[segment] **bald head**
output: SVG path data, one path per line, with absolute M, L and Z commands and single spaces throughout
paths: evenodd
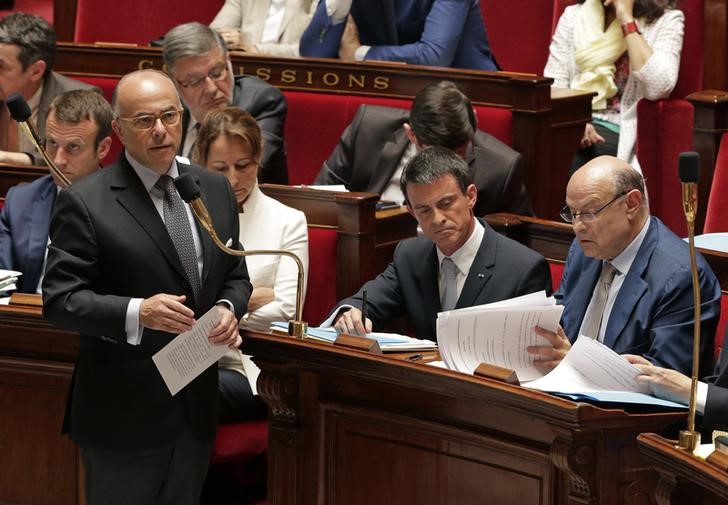
M 613 156 L 601 156 L 590 161 L 573 174 L 567 186 L 566 197 L 566 204 L 571 210 L 572 215 L 577 216 L 573 223 L 575 233 L 586 256 L 609 260 L 619 255 L 640 232 L 649 214 L 642 176 L 627 163 Z
M 175 87 L 169 77 L 157 70 L 141 70 L 128 74 L 122 78 L 115 89 L 112 104 L 115 116 L 112 126 L 126 148 L 127 154 L 143 165 L 161 174 L 168 171 L 178 150 L 181 137 L 181 103 Z

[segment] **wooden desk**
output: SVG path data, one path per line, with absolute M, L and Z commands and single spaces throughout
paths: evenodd
M 650 503 L 658 477 L 639 457 L 635 435 L 648 430 L 660 431 L 670 423 L 684 422 L 686 413 L 632 414 L 559 399 L 549 395 L 433 367 L 307 341 L 250 332 L 243 336 L 243 352 L 252 355 L 262 370 L 257 389 L 270 407 L 269 472 L 268 502 L 272 505 L 297 505 L 399 503 L 425 505 L 492 503 L 503 504 L 599 504 Z
M 0 427 L 0 503 L 10 505 L 74 505 L 80 502 L 81 467 L 76 447 L 68 438 L 60 434 L 66 399 L 78 347 L 78 336 L 74 333 L 58 330 L 43 319 L 38 308 L 0 307 Z
M 639 450 L 645 460 L 655 467 L 659 475 L 659 482 L 656 492 L 656 498 L 658 505 L 698 504 L 707 505 L 728 504 L 728 473 L 727 473 L 704 461 L 676 448 L 675 441 L 668 440 L 653 433 L 645 433 L 638 437 Z
M 544 217 L 557 218 L 566 185 L 570 163 L 578 147 L 585 123 L 591 120 L 591 93 L 551 89 L 552 79 L 530 74 L 491 72 L 374 62 L 342 62 L 330 59 L 288 59 L 231 52 L 234 72 L 254 75 L 285 91 L 309 91 L 317 93 L 348 94 L 393 98 L 412 98 L 422 87 L 436 80 L 448 79 L 457 83 L 476 105 L 509 108 L 512 114 L 512 146 L 524 156 L 526 183 L 536 214 Z M 106 47 L 87 44 L 59 43 L 54 69 L 70 76 L 118 78 L 126 73 L 142 68 L 163 69 L 160 49 L 149 47 Z

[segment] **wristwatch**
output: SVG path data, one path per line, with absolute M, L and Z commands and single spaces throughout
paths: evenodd
M 634 20 L 627 23 L 622 24 L 621 27 L 622 32 L 624 37 L 625 37 L 630 34 L 633 33 L 641 34 L 641 32 L 635 20 Z

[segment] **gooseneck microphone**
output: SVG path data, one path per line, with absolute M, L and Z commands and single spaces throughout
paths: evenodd
M 229 248 L 220 239 L 215 229 L 208 211 L 201 197 L 199 186 L 190 174 L 182 174 L 173 181 L 182 199 L 190 205 L 196 218 L 208 233 L 216 245 L 225 253 L 236 256 L 268 255 L 279 256 L 287 256 L 293 259 L 297 266 L 297 284 L 295 314 L 294 320 L 289 321 L 288 330 L 289 335 L 298 338 L 304 338 L 307 331 L 307 323 L 302 320 L 304 269 L 302 262 L 296 254 L 283 250 L 237 250 Z
M 692 453 L 700 443 L 700 433 L 695 430 L 696 407 L 699 363 L 700 333 L 700 316 L 701 312 L 700 301 L 700 292 L 694 240 L 694 226 L 697 213 L 698 197 L 698 190 L 697 185 L 700 174 L 700 160 L 698 152 L 684 152 L 679 155 L 678 168 L 679 175 L 682 185 L 682 199 L 683 209 L 687 222 L 689 249 L 690 255 L 694 305 L 693 366 L 692 372 L 689 409 L 687 430 L 681 430 L 679 434 L 679 448 Z
M 31 119 L 31 109 L 21 93 L 15 93 L 7 98 L 6 104 L 11 116 L 20 126 L 25 135 L 42 155 L 50 170 L 63 187 L 68 187 L 71 183 L 68 179 L 52 161 L 45 150 L 39 137 L 36 132 Z

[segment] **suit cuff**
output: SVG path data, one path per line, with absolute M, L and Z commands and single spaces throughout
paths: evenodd
M 221 299 L 217 301 L 216 300 L 216 305 L 220 305 L 225 307 L 229 309 L 233 314 L 235 314 L 235 310 L 234 306 L 231 301 L 230 301 L 226 299 Z
M 368 52 L 371 47 L 372 46 L 367 46 L 363 45 L 361 46 L 355 50 L 354 56 L 356 61 L 364 61 Z
M 708 384 L 700 380 L 697 385 L 696 404 L 696 409 L 700 414 L 704 414 L 707 400 L 708 390 Z
M 128 344 L 136 346 L 140 344 L 142 335 L 143 329 L 140 323 L 140 307 L 143 300 L 142 298 L 132 298 L 129 302 L 126 313 L 125 331 L 127 336 L 126 340 Z

